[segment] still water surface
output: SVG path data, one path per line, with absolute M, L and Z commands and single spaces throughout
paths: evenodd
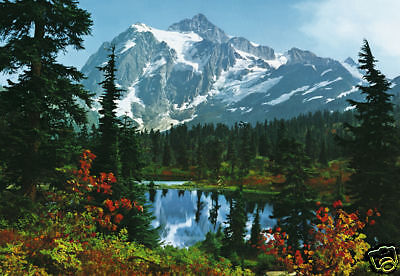
M 160 227 L 160 237 L 162 242 L 181 248 L 193 245 L 197 242 L 205 239 L 205 235 L 210 231 L 216 232 L 219 227 L 226 227 L 224 223 L 227 219 L 230 209 L 231 196 L 228 194 L 222 194 L 216 191 L 189 191 L 169 189 L 161 190 L 150 190 L 146 195 L 152 204 L 151 210 L 155 217 L 152 223 L 153 227 Z M 258 209 L 260 213 L 260 223 L 262 228 L 266 228 L 273 227 L 277 222 L 269 217 L 272 213 L 272 205 L 268 204 L 266 200 L 259 200 L 256 202 L 246 198 L 246 204 L 248 239 L 255 212 Z

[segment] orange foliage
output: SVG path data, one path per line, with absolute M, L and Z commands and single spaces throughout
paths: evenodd
M 301 250 L 294 250 L 289 246 L 286 245 L 288 236 L 285 232 L 281 232 L 280 227 L 276 228 L 274 232 L 270 229 L 264 232 L 263 238 L 258 247 L 264 252 L 275 256 L 277 260 L 283 264 L 288 271 L 294 271 L 301 275 L 333 275 L 337 273 L 342 273 L 347 276 L 354 270 L 358 262 L 362 261 L 364 254 L 370 246 L 364 240 L 366 236 L 358 232 L 365 227 L 367 221 L 362 222 L 356 212 L 349 214 L 342 210 L 342 202 L 339 200 L 333 203 L 334 210 L 330 213 L 329 208 L 320 206 L 316 213 L 319 223 L 313 226 L 311 233 L 313 237 L 313 241 L 309 244 L 304 244 Z M 376 224 L 374 220 L 371 220 L 370 225 Z M 371 209 L 366 215 L 372 215 Z
M 68 181 L 72 188 L 72 191 L 83 198 L 86 198 L 89 203 L 94 199 L 87 194 L 90 192 L 94 192 L 112 195 L 112 184 L 118 182 L 113 173 L 108 173 L 101 172 L 100 177 L 92 176 L 90 173 L 93 161 L 97 157 L 89 150 L 84 150 L 81 157 L 80 164 L 80 169 L 73 171 L 74 177 L 73 179 Z M 106 209 L 90 204 L 85 205 L 86 210 L 90 212 L 94 215 L 93 219 L 98 222 L 100 226 L 107 228 L 114 231 L 117 229 L 116 223 L 120 223 L 123 217 L 122 214 L 118 213 L 118 209 L 130 210 L 133 206 L 139 211 L 143 212 L 143 207 L 135 202 L 131 202 L 129 199 L 123 198 L 119 200 L 113 200 L 107 199 L 102 203 Z M 112 216 L 115 223 L 112 223 Z
M 163 176 L 172 176 L 173 175 L 172 171 L 168 170 L 163 170 L 162 173 Z
M 280 183 L 285 183 L 286 179 L 284 175 L 280 174 L 279 174 L 275 176 L 273 176 L 272 181 L 273 183 L 277 183 L 282 184 Z

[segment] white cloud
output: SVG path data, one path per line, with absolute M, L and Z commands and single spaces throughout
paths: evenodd
M 308 2 L 304 2 L 296 6 L 307 16 L 308 20 L 300 27 L 303 32 L 315 40 L 317 50 L 319 54 L 328 55 L 335 53 L 340 57 L 351 56 L 355 57 L 361 46 L 363 37 L 369 41 L 374 55 L 381 61 L 379 68 L 385 73 L 396 75 L 400 75 L 400 70 L 398 64 L 400 64 L 400 36 L 398 32 L 400 28 L 400 0 L 324 0 L 322 1 Z

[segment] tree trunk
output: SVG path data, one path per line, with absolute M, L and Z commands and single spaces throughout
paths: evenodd
M 36 177 L 37 173 L 35 170 L 37 164 L 35 163 L 38 161 L 39 149 L 41 145 L 39 134 L 40 130 L 40 110 L 33 110 L 27 114 L 31 129 L 32 129 L 33 136 L 28 138 L 30 140 L 28 143 L 29 146 L 26 155 L 25 165 L 23 169 L 22 178 L 22 186 L 24 193 L 24 195 L 30 197 L 34 202 L 36 198 L 37 186 L 37 181 Z M 37 55 L 32 61 L 31 68 L 32 76 L 33 78 L 40 77 L 42 72 L 42 57 L 39 48 Z M 34 41 L 41 41 L 44 36 L 44 25 L 40 22 L 36 21 L 35 24 Z M 40 89 L 39 86 L 35 86 L 35 88 Z M 34 93 L 40 94 L 35 91 Z

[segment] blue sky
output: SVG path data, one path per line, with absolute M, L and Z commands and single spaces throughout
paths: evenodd
M 343 60 L 349 56 L 355 59 L 361 46 L 363 38 L 368 38 L 374 55 L 379 60 L 378 68 L 389 77 L 394 77 L 400 75 L 400 15 L 400 0 L 244 0 L 81 0 L 79 6 L 91 12 L 94 23 L 92 35 L 85 38 L 85 44 L 86 50 L 78 51 L 71 50 L 64 56 L 59 58 L 61 62 L 81 68 L 91 54 L 95 53 L 102 43 L 110 40 L 133 24 L 139 22 L 161 29 L 165 29 L 172 24 L 186 18 L 190 18 L 199 13 L 203 13 L 209 20 L 222 29 L 229 35 L 242 36 L 256 43 L 272 47 L 278 52 L 283 52 L 293 47 L 309 50 L 320 56 Z

